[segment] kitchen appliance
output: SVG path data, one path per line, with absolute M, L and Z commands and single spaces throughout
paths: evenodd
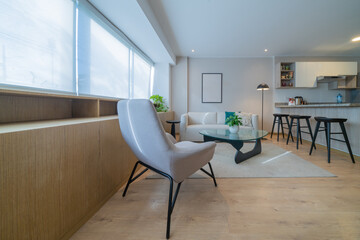
M 295 99 L 295 104 L 298 105 L 302 105 L 303 103 L 303 97 L 299 96 L 296 96 Z

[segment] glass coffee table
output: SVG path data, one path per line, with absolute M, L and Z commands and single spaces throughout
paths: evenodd
M 237 164 L 242 162 L 256 155 L 261 153 L 261 138 L 265 137 L 268 133 L 267 131 L 261 130 L 244 129 L 240 129 L 238 133 L 230 133 L 229 130 L 221 129 L 223 130 L 217 130 L 204 130 L 200 131 L 204 138 L 204 142 L 211 141 L 225 142 L 230 144 L 238 151 L 235 155 L 235 161 Z M 255 145 L 253 149 L 249 151 L 244 153 L 240 151 L 243 146 L 244 142 L 255 142 Z

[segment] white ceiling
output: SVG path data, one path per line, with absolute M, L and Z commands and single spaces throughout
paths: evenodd
M 360 56 L 360 42 L 354 43 L 350 40 L 356 36 L 360 36 L 360 0 L 230 0 L 138 0 L 139 3 L 146 1 L 150 6 L 175 55 L 180 56 L 203 57 L 253 57 L 276 56 Z M 265 48 L 269 49 L 268 53 L 263 52 Z M 111 1 L 114 5 L 118 1 Z M 190 51 L 195 48 L 194 54 Z

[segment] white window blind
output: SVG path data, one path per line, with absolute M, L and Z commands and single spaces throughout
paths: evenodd
M 117 37 L 116 33 L 101 21 L 98 18 L 98 17 L 80 4 L 78 16 L 78 78 L 79 94 L 107 96 L 112 97 L 125 98 L 129 98 L 129 48 L 122 43 Z
M 134 54 L 134 61 L 133 68 L 134 66 L 133 84 L 134 88 L 133 93 L 133 98 L 149 98 L 150 96 L 151 71 L 152 66 L 141 58 L 141 57 L 136 54 Z
M 74 4 L 72 1 L 60 0 L 0 0 L 0 84 L 36 88 L 47 89 L 70 92 L 75 92 L 73 61 L 74 53 Z

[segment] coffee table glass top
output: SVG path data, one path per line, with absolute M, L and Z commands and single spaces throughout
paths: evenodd
M 216 129 L 218 130 L 212 129 L 214 130 L 204 130 L 200 131 L 200 134 L 211 137 L 220 139 L 229 140 L 238 140 L 245 141 L 256 140 L 262 138 L 268 134 L 268 132 L 264 130 L 243 129 L 239 129 L 238 133 L 232 133 L 231 134 L 229 130 L 221 129 Z

